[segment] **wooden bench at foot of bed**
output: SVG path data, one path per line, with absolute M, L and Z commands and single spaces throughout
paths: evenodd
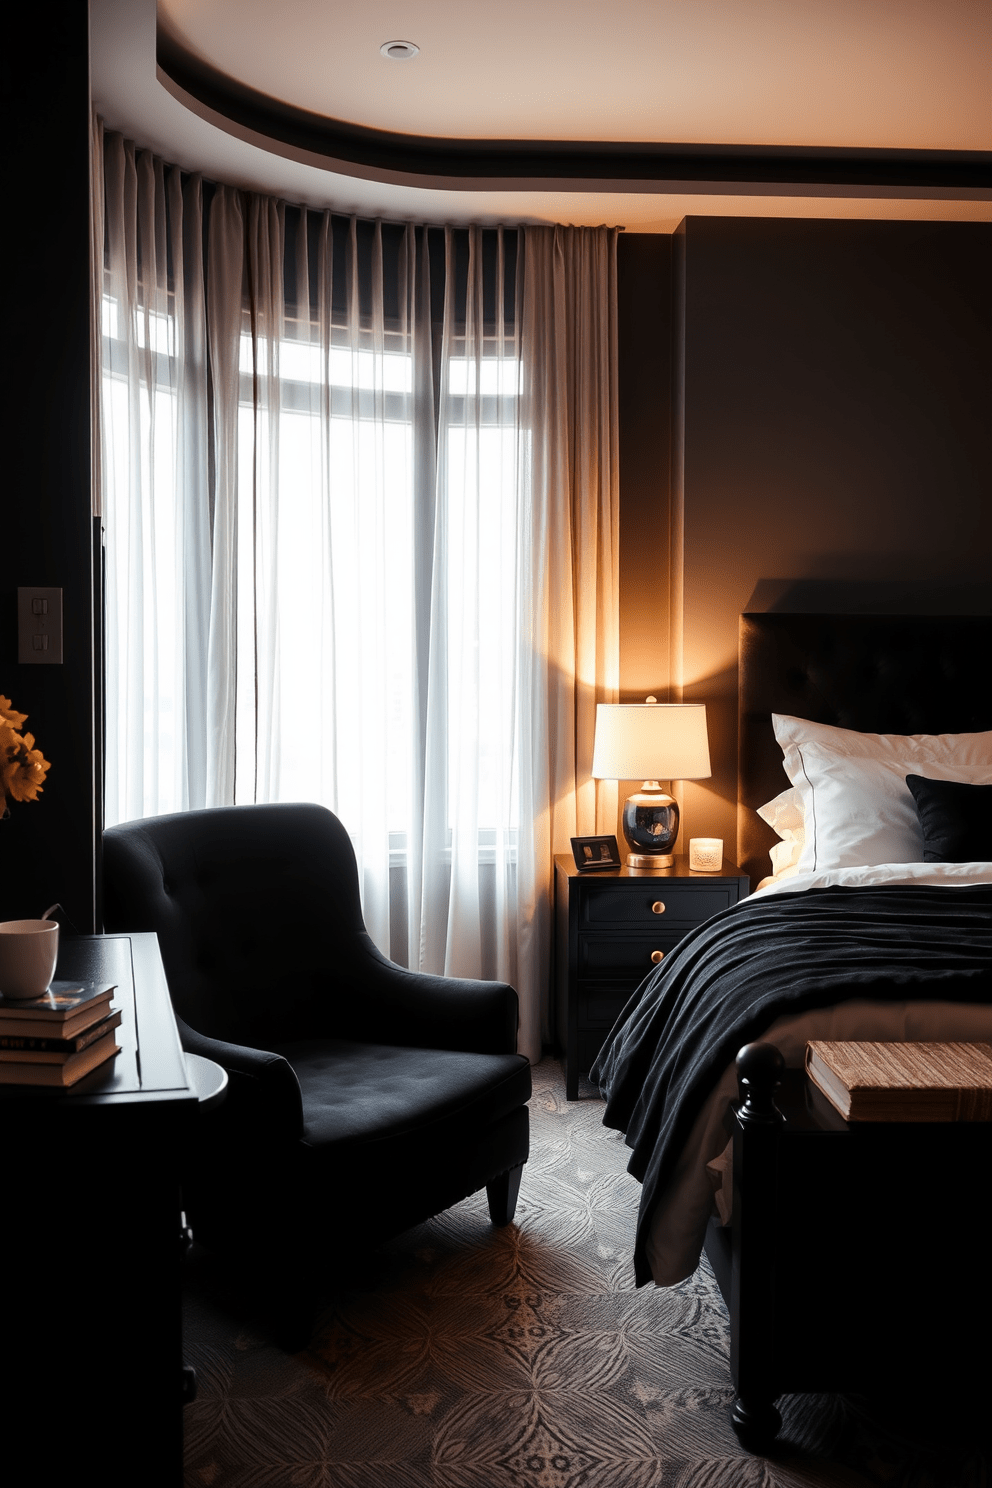
M 711 1220 L 705 1247 L 731 1315 L 731 1372 L 737 1394 L 731 1421 L 743 1445 L 757 1451 L 772 1441 L 782 1424 L 774 1402 L 785 1393 L 887 1394 L 912 1389 L 923 1412 L 940 1391 L 975 1388 L 980 1373 L 988 1378 L 992 1329 L 992 1281 L 989 1276 L 992 1145 L 992 1123 L 847 1123 L 800 1071 L 784 1070 L 781 1056 L 772 1044 L 751 1044 L 737 1058 L 741 1101 L 730 1117 L 734 1148 L 732 1225 L 722 1228 Z

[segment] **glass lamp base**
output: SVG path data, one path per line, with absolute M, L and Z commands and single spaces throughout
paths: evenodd
M 627 798 L 624 805 L 622 819 L 623 832 L 629 851 L 627 861 L 629 868 L 656 869 L 672 867 L 680 817 L 678 804 L 664 792 L 656 781 L 645 781 L 640 790 Z

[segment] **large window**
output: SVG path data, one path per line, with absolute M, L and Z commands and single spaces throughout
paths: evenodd
M 247 315 L 239 346 L 235 802 L 310 797 L 335 804 L 339 782 L 356 789 L 362 778 L 362 730 L 348 727 L 369 688 L 385 699 L 384 772 L 386 818 L 394 862 L 403 853 L 414 820 L 410 741 L 416 725 L 413 355 L 401 348 L 352 348 L 346 337 L 322 351 L 318 327 L 287 318 L 281 340 L 254 344 Z M 108 785 L 107 823 L 183 808 L 183 682 L 180 591 L 183 561 L 176 467 L 178 416 L 175 309 L 146 310 L 139 297 L 133 343 L 144 356 L 144 384 L 135 410 L 130 406 L 125 307 L 108 292 L 103 300 L 104 404 L 110 460 L 107 473 L 112 609 L 122 620 L 112 628 L 111 677 L 118 701 L 130 675 L 143 678 L 141 740 L 125 726 L 133 709 L 117 706 Z M 445 649 L 450 677 L 445 746 L 449 826 L 468 809 L 477 826 L 482 857 L 490 856 L 495 833 L 518 827 L 512 783 L 501 771 L 500 731 L 513 709 L 513 641 L 516 619 L 520 361 L 515 355 L 466 356 L 460 337 L 442 370 L 448 420 L 439 450 L 447 511 L 444 540 Z M 266 592 L 257 588 L 260 546 L 280 599 L 274 619 L 278 752 L 260 789 L 256 683 L 259 626 L 266 624 Z M 136 624 L 132 596 L 119 592 L 132 542 L 140 544 L 147 622 Z M 383 664 L 375 677 L 363 672 L 359 632 L 373 636 Z M 355 638 L 324 670 L 329 627 L 336 623 Z M 128 483 L 135 464 L 144 472 L 137 510 Z M 259 382 L 278 399 L 278 418 L 257 399 Z M 464 689 L 478 678 L 475 709 L 466 710 Z M 261 520 L 277 504 L 279 516 L 271 530 Z
M 103 347 L 103 507 L 107 545 L 107 821 L 239 803 L 311 800 L 342 819 L 356 850 L 366 924 L 375 942 L 396 960 L 431 971 L 509 979 L 521 993 L 523 1047 L 537 1054 L 547 975 L 552 858 L 575 832 L 609 829 L 616 812 L 588 776 L 595 702 L 616 687 L 615 235 L 606 230 L 429 228 L 339 218 L 199 181 L 110 135 L 105 137 L 105 261 Z
M 522 367 L 516 340 L 513 262 L 498 235 L 436 233 L 433 256 L 426 231 L 337 226 L 280 210 L 260 247 L 259 226 L 235 272 L 240 304 L 225 344 L 224 326 L 212 325 L 209 284 L 201 329 L 193 323 L 198 286 L 177 278 L 177 261 L 188 248 L 188 224 L 172 198 L 170 251 L 125 277 L 109 262 L 103 304 L 109 607 L 107 821 L 206 805 L 306 798 L 326 804 L 344 820 L 364 861 L 366 889 L 425 845 L 448 860 L 455 838 L 482 863 L 501 855 L 512 868 L 519 814 L 515 737 L 520 588 L 520 525 L 529 515 L 530 443 L 521 424 Z M 237 357 L 236 377 L 220 363 L 224 350 Z M 397 885 L 379 884 L 387 907 Z
M 409 830 L 413 785 L 408 741 L 414 725 L 414 423 L 412 355 L 384 334 L 382 349 L 334 343 L 322 350 L 317 326 L 289 321 L 282 340 L 254 347 L 249 330 L 241 335 L 238 485 L 237 769 L 234 801 L 314 799 L 338 809 L 363 786 L 368 731 L 357 721 L 367 690 L 375 691 L 374 712 L 383 725 L 381 752 L 387 826 L 395 837 Z M 275 682 L 271 727 L 258 729 L 255 685 L 260 630 L 268 626 Z M 278 419 L 256 405 L 259 380 L 278 401 Z M 277 739 L 272 759 L 262 760 L 266 732 Z M 270 349 L 276 354 L 271 378 L 264 363 Z M 256 350 L 262 366 L 251 366 Z

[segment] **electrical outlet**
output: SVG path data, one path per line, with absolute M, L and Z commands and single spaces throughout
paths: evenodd
M 18 587 L 18 661 L 22 664 L 63 664 L 62 589 L 47 587 Z

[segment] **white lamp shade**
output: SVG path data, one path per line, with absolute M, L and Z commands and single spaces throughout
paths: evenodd
M 702 779 L 711 775 L 705 712 L 705 704 L 598 704 L 592 773 L 593 777 L 620 780 L 645 780 Z

